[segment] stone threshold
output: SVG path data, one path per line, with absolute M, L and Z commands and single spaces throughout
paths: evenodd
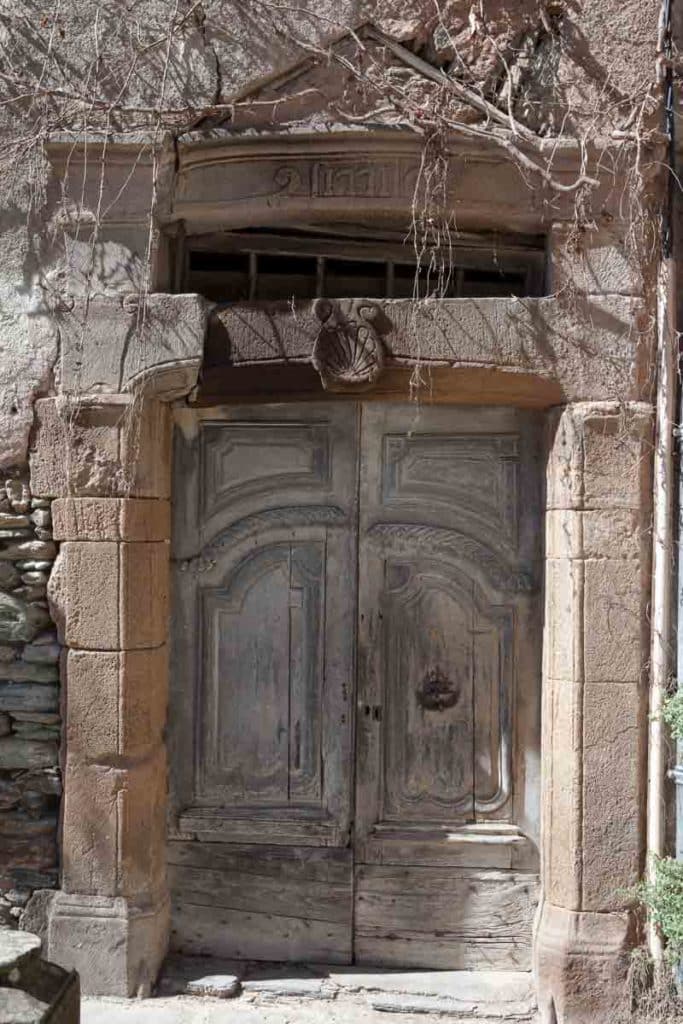
M 334 1001 L 338 1004 L 348 1000 L 371 1011 L 396 1014 L 444 1016 L 461 1021 L 525 1023 L 535 1020 L 536 1000 L 532 976 L 529 972 L 391 970 L 318 964 L 299 965 L 220 960 L 200 957 L 173 957 L 166 962 L 158 987 L 158 997 L 169 1003 L 168 997 L 181 997 L 184 1004 L 197 997 L 231 999 L 233 1008 L 242 1003 L 265 1005 L 291 1000 L 320 1003 Z

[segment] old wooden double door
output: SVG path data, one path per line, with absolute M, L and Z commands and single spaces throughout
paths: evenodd
M 169 714 L 172 812 L 169 837 L 169 868 L 173 901 L 173 946 L 179 951 L 252 959 L 333 961 L 458 968 L 527 968 L 537 882 L 538 646 L 538 482 L 534 416 L 509 408 L 427 407 L 411 404 L 329 402 L 224 408 L 180 413 L 176 429 L 172 688 Z

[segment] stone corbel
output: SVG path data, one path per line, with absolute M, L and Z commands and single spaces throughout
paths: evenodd
M 72 307 L 55 311 L 54 316 L 60 333 L 59 391 L 65 395 L 105 395 L 143 390 L 146 397 L 169 401 L 191 392 L 196 383 L 202 360 L 208 316 L 208 304 L 199 295 L 127 294 L 121 297 L 92 297 L 88 303 L 83 300 L 75 301 Z

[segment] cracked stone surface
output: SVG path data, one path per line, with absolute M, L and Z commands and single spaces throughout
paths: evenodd
M 387 1024 L 387 1013 L 398 1014 L 402 1024 L 423 1023 L 445 1019 L 481 1024 L 534 1024 L 536 1007 L 533 983 L 529 972 L 408 971 L 382 971 L 352 967 L 223 961 L 211 958 L 172 957 L 166 962 L 159 986 L 159 997 L 142 1001 L 85 998 L 83 1005 L 82 1024 L 124 1024 L 134 1021 L 144 1024 L 208 1024 L 225 1020 L 226 1006 L 221 996 L 190 995 L 193 989 L 199 994 L 212 977 L 230 976 L 241 989 L 241 995 L 230 1000 L 230 1024 L 353 1024 Z

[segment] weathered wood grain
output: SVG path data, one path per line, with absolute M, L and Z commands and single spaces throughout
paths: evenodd
M 279 847 L 174 842 L 169 844 L 169 878 L 174 896 L 172 948 L 180 952 L 266 960 L 328 959 L 338 963 L 350 962 L 352 917 L 352 855 L 350 850 L 304 850 Z
M 437 967 L 456 969 L 528 969 L 530 965 L 531 930 L 538 890 L 538 876 L 491 871 L 444 870 L 412 867 L 398 868 L 360 866 L 356 871 L 355 924 L 355 953 L 357 961 L 390 966 Z

